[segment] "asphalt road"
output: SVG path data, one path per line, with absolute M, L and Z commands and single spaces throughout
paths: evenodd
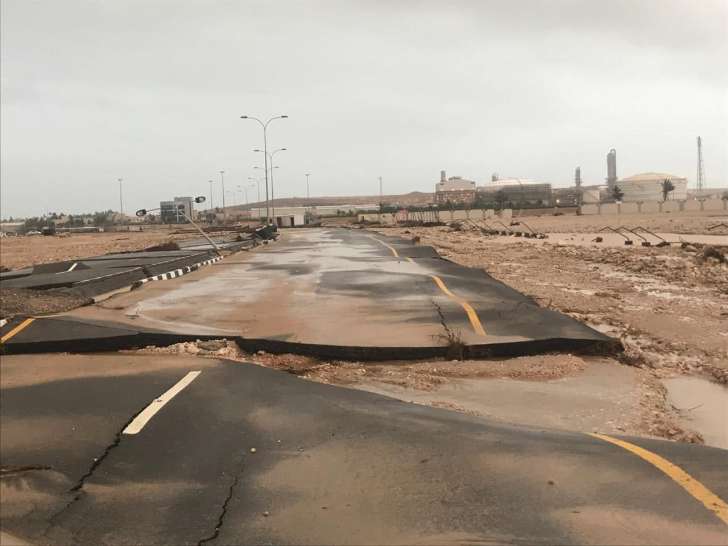
M 287 230 L 278 242 L 248 253 L 233 255 L 212 266 L 177 279 L 148 285 L 91 307 L 81 308 L 62 315 L 66 319 L 83 323 L 197 336 L 241 336 L 247 339 L 275 340 L 300 344 L 363 347 L 421 348 L 460 344 L 504 348 L 512 354 L 558 349 L 571 350 L 611 343 L 610 338 L 565 315 L 539 306 L 536 302 L 496 280 L 482 270 L 464 267 L 441 258 L 431 247 L 415 245 L 402 239 L 388 238 L 362 230 L 334 229 Z M 45 323 L 41 320 L 6 341 L 9 345 L 50 339 L 59 340 L 70 323 Z M 78 328 L 66 338 L 84 339 Z
M 304 544 L 460 544 L 465 543 L 594 544 L 728 544 L 728 512 L 721 518 L 701 502 L 705 495 L 696 485 L 723 499 L 728 499 L 727 451 L 712 448 L 640 439 L 627 440 L 667 459 L 692 476 L 692 493 L 677 483 L 675 470 L 662 471 L 645 459 L 613 443 L 588 435 L 503 425 L 447 411 L 409 404 L 369 393 L 305 381 L 285 373 L 241 363 L 177 356 L 113 354 L 4 357 L 0 366 L 2 408 L 0 456 L 2 460 L 0 528 L 33 543 L 76 544 L 222 544 L 279 543 Z M 138 425 L 148 406 L 158 409 L 135 435 L 121 432 Z M 162 395 L 185 378 L 189 382 L 170 399 Z

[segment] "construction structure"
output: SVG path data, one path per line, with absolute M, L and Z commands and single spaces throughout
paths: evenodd
M 435 186 L 435 202 L 440 205 L 447 204 L 470 204 L 474 202 L 476 195 L 476 182 L 465 179 L 460 176 L 454 176 L 447 179 L 446 171 L 442 170 L 440 176 L 440 180 Z
M 704 189 L 705 181 L 704 177 L 705 177 L 703 158 L 702 151 L 702 140 L 699 135 L 697 138 L 697 175 L 696 179 L 697 189 L 698 194 L 702 194 Z
M 617 174 L 616 151 L 613 147 L 607 154 L 607 176 L 606 181 L 609 195 L 612 195 L 613 191 L 618 179 Z
M 687 199 L 687 179 L 673 174 L 665 173 L 648 172 L 635 175 L 619 180 L 617 184 L 623 194 L 621 201 L 625 203 L 656 202 L 667 200 L 681 201 Z M 665 195 L 664 190 L 664 184 L 668 179 L 674 188 Z

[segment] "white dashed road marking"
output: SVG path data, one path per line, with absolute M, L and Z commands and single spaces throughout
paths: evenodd
M 177 383 L 158 398 L 154 400 L 141 412 L 137 416 L 123 431 L 124 434 L 135 434 L 139 433 L 158 411 L 159 411 L 175 396 L 191 383 L 202 371 L 191 371 Z

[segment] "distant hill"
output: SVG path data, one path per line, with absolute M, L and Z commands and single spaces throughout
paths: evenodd
M 367 196 L 326 196 L 306 198 L 301 197 L 281 198 L 277 198 L 271 202 L 273 206 L 280 207 L 291 207 L 325 205 L 347 205 L 378 204 L 380 199 L 380 195 L 369 195 Z M 392 195 L 383 195 L 381 198 L 383 202 L 387 204 L 412 205 L 423 205 L 433 202 L 434 198 L 434 194 L 425 192 L 411 192 L 406 194 Z M 244 209 L 256 208 L 265 206 L 265 201 L 261 201 L 227 208 Z

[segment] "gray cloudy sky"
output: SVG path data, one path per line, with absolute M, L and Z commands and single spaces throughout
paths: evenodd
M 269 145 L 290 149 L 278 155 L 277 196 L 305 195 L 305 172 L 311 172 L 312 195 L 376 194 L 380 174 L 387 193 L 432 189 L 441 169 L 485 182 L 492 172 L 568 185 L 578 164 L 586 183 L 600 183 L 606 176 L 605 155 L 611 146 L 617 148 L 619 176 L 661 170 L 695 179 L 695 136 L 703 136 L 708 183 L 727 185 L 728 176 L 728 1 L 724 0 L 592 0 L 366 1 L 116 0 L 112 1 L 2 0 L 2 215 L 35 215 L 49 210 L 75 212 L 118 207 L 117 178 L 123 177 L 127 212 L 175 195 L 208 194 L 208 180 L 225 168 L 227 189 L 246 182 L 261 158 L 251 150 L 263 143 L 259 126 L 238 116 L 288 114 L 291 118 L 271 123 Z

